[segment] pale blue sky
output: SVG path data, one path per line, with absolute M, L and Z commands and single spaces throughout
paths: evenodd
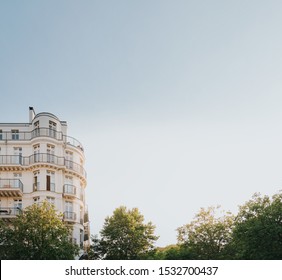
M 157 232 L 161 237 L 157 244 L 161 246 L 176 242 L 176 228 L 190 221 L 200 207 L 220 204 L 227 210 L 234 211 L 256 191 L 266 194 L 273 194 L 282 188 L 282 109 L 282 38 L 281 34 L 282 18 L 282 1 L 207 1 L 174 0 L 108 1 L 2 1 L 0 3 L 0 68 L 1 122 L 28 122 L 28 106 L 33 106 L 37 112 L 48 111 L 69 122 L 69 135 L 80 140 L 86 148 L 88 183 L 87 191 L 92 233 L 98 233 L 106 217 L 118 206 L 138 207 L 143 214 L 157 226 Z

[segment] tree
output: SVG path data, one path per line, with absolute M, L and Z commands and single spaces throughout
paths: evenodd
M 143 216 L 136 207 L 129 211 L 125 206 L 121 206 L 114 211 L 112 216 L 106 218 L 102 230 L 100 231 L 101 239 L 96 236 L 91 237 L 93 244 L 90 246 L 89 257 L 93 259 L 129 260 L 140 259 L 149 253 L 154 247 L 154 242 L 159 238 L 154 235 L 155 226 L 150 222 L 145 225 Z
M 33 204 L 32 206 L 25 208 L 22 214 L 18 215 L 9 225 L 2 223 L 0 228 L 0 243 L 1 259 L 14 259 L 18 260 L 22 259 L 27 260 L 54 260 L 73 259 L 78 253 L 79 249 L 77 245 L 72 243 L 69 237 L 70 233 L 70 229 L 66 226 L 62 220 L 62 216 L 56 213 L 54 206 L 45 201 L 41 205 Z
M 232 228 L 234 220 L 234 216 L 228 212 L 224 215 L 220 217 L 216 218 L 216 211 L 220 208 L 210 207 L 206 209 L 202 208 L 191 223 L 185 225 L 177 229 L 178 233 L 178 242 L 182 247 L 186 248 L 185 254 L 190 258 L 195 259 L 223 259 L 228 258 L 228 244 L 230 243 L 231 239 Z
M 88 251 L 88 258 L 91 260 L 99 260 L 104 259 L 105 255 L 105 251 L 103 245 L 102 246 L 103 241 L 98 238 L 98 235 L 92 235 L 91 238 L 91 242 L 92 242 Z
M 233 238 L 232 244 L 234 252 L 235 259 L 253 259 L 251 260 L 260 259 L 282 259 L 282 193 L 280 192 L 271 197 L 267 196 L 262 196 L 259 194 L 254 194 L 253 198 L 241 206 L 235 221 L 235 225 L 232 236 Z
M 158 248 L 155 250 L 153 255 L 149 255 L 147 259 L 158 260 L 185 260 L 192 259 L 191 255 L 187 248 L 178 244 L 173 244 L 165 247 L 159 248 Z

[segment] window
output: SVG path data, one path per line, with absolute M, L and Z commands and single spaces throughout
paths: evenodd
M 33 146 L 34 158 L 34 162 L 39 162 L 40 160 L 40 145 L 38 144 Z
M 70 212 L 74 211 L 73 210 L 73 203 L 70 201 L 66 201 L 65 204 L 65 211 Z
M 75 187 L 73 185 L 73 178 L 69 176 L 66 176 L 65 179 L 64 191 L 65 193 L 74 194 L 75 196 L 76 192 Z
M 14 147 L 14 154 L 12 158 L 12 163 L 17 164 L 22 164 L 22 148 L 20 147 Z
M 37 137 L 40 136 L 39 121 L 36 121 L 34 124 L 33 137 Z
M 49 202 L 51 204 L 55 205 L 55 198 L 53 197 L 46 197 L 47 202 Z
M 19 130 L 11 130 L 12 138 L 12 140 L 19 140 Z
M 38 196 L 39 197 L 34 197 L 33 200 L 33 204 L 39 204 L 40 202 L 40 197 Z
M 22 200 L 20 199 L 16 200 L 14 200 L 14 207 L 16 207 L 20 209 L 22 209 Z
M 73 153 L 69 151 L 66 151 L 66 158 L 65 156 L 66 162 L 65 160 L 66 164 L 66 167 L 70 169 L 73 169 Z
M 40 188 L 39 177 L 40 173 L 39 171 L 35 171 L 34 174 L 33 187 L 33 191 L 38 191 Z
M 80 224 L 82 224 L 83 226 L 84 220 L 83 207 L 80 207 Z
M 22 208 L 22 201 L 21 199 L 18 199 L 14 200 L 14 202 L 13 215 L 15 215 L 19 214 Z
M 12 185 L 16 188 L 20 188 L 20 178 L 22 177 L 22 173 L 13 173 L 13 176 L 15 180 L 14 181 L 14 185 Z
M 47 144 L 47 162 L 54 163 L 55 159 L 55 155 L 54 157 L 55 151 L 55 146 Z
M 65 183 L 68 184 L 73 185 L 73 177 L 69 176 L 65 176 Z
M 51 171 L 47 171 L 46 180 L 46 190 L 49 191 L 55 191 L 55 172 Z
M 56 126 L 57 126 L 55 122 L 49 121 L 49 136 L 53 138 L 56 138 Z
M 0 140 L 2 140 L 2 130 L 0 130 Z
M 75 213 L 73 211 L 73 203 L 69 201 L 66 201 L 65 204 L 65 212 L 64 214 L 65 218 L 73 220 L 75 220 Z

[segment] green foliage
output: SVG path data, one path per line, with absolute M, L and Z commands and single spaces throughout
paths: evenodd
M 252 199 L 239 208 L 239 213 L 235 216 L 229 212 L 219 211 L 219 207 L 210 207 L 206 209 L 202 208 L 191 222 L 177 229 L 178 233 L 178 245 L 170 245 L 164 248 L 154 248 L 153 243 L 158 238 L 154 236 L 154 226 L 150 223 L 144 225 L 144 217 L 139 213 L 138 209 L 128 210 L 124 207 L 117 208 L 111 217 L 107 217 L 103 228 L 101 231 L 101 240 L 96 236 L 92 236 L 92 245 L 89 253 L 90 259 L 148 259 L 155 260 L 216 259 L 263 259 L 267 260 L 282 259 L 282 193 L 280 192 L 271 197 L 255 194 Z
M 231 213 L 227 212 L 223 216 L 216 218 L 216 211 L 220 208 L 210 207 L 206 209 L 202 208 L 191 223 L 185 225 L 177 229 L 178 233 L 178 240 L 179 244 L 189 257 L 193 259 L 223 259 L 228 258 L 228 252 L 227 247 L 231 240 L 231 235 L 234 221 L 234 217 Z
M 98 237 L 98 235 L 92 235 L 91 238 L 91 242 L 92 242 L 89 249 L 88 254 L 88 258 L 91 260 L 100 260 L 105 258 L 105 253 L 106 253 L 102 244 L 103 242 Z
M 129 211 L 125 206 L 121 206 L 114 211 L 112 216 L 106 218 L 104 225 L 100 233 L 102 238 L 98 240 L 97 236 L 92 236 L 92 244 L 90 248 L 89 255 L 90 259 L 132 260 L 144 258 L 154 249 L 154 242 L 159 238 L 154 235 L 155 226 L 150 222 L 145 225 L 143 216 L 136 207 Z
M 190 252 L 188 251 L 186 247 L 178 245 L 169 245 L 163 248 L 158 248 L 155 250 L 153 255 L 149 255 L 147 259 L 158 260 L 183 260 L 192 259 Z
M 190 251 L 184 246 L 176 245 L 172 246 L 170 246 L 164 250 L 164 259 L 167 260 L 185 260 L 192 259 L 192 255 Z
M 252 199 L 239 208 L 239 214 L 235 217 L 230 213 L 226 213 L 222 216 L 217 218 L 216 212 L 217 208 L 211 207 L 205 209 L 201 209 L 192 222 L 179 228 L 178 229 L 178 236 L 179 248 L 184 249 L 184 254 L 180 255 L 186 259 L 248 259 L 252 260 L 259 259 L 271 260 L 276 259 L 282 259 L 282 194 L 281 192 L 271 197 L 255 194 Z M 173 249 L 172 255 L 176 260 L 179 254 L 179 249 Z M 162 255 L 163 260 L 168 258 Z
M 57 214 L 53 206 L 47 202 L 44 202 L 40 205 L 34 204 L 31 206 L 26 208 L 25 211 L 16 218 L 8 225 L 1 223 L 0 232 L 1 236 L 0 239 L 1 259 L 32 260 L 40 260 L 73 259 L 78 253 L 79 247 L 69 240 L 70 230 L 64 223 L 61 216 Z
M 271 198 L 267 196 L 262 196 L 258 194 L 255 194 L 250 201 L 246 202 L 243 206 L 241 206 L 235 222 L 235 227 L 233 231 L 233 239 L 232 244 L 234 252 L 234 259 L 253 259 L 251 260 L 259 259 L 282 259 L 282 192 L 276 194 Z

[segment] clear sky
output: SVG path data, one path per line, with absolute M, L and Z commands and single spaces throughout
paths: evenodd
M 282 1 L 234 0 L 183 0 L 57 1 L 2 1 L 0 3 L 0 74 L 1 122 L 28 122 L 28 106 L 33 106 L 37 112 L 48 111 L 69 123 L 69 134 L 84 143 L 87 160 L 86 168 L 88 173 L 87 199 L 90 215 L 92 233 L 99 233 L 106 216 L 119 206 L 138 207 L 147 220 L 151 220 L 156 226 L 156 233 L 161 236 L 157 245 L 164 246 L 176 242 L 176 228 L 190 221 L 200 208 L 218 204 L 236 214 L 237 206 L 249 199 L 254 192 L 272 195 L 282 188 L 282 34 Z

